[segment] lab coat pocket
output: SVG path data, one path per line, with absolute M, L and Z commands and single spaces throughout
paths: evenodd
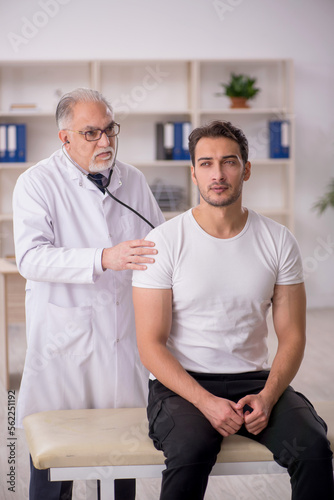
M 84 307 L 77 307 L 65 308 L 49 303 L 47 306 L 48 310 L 47 319 L 47 330 L 48 342 L 54 354 L 85 356 L 89 355 L 93 350 L 94 344 L 93 340 L 92 319 L 92 309 L 90 306 Z

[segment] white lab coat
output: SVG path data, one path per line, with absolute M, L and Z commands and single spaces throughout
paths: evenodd
M 47 159 L 30 168 L 19 177 L 13 194 L 14 234 L 17 264 L 20 272 L 27 280 L 26 295 L 27 353 L 17 409 L 19 427 L 25 415 L 45 410 L 142 406 L 146 404 L 148 375 L 140 361 L 136 346 L 134 316 L 132 302 L 131 271 L 101 271 L 101 254 L 103 248 L 114 246 L 123 241 L 145 237 L 151 228 L 136 215 L 100 191 L 59 150 Z M 163 217 L 142 173 L 133 167 L 117 161 L 113 173 L 109 189 L 113 195 L 137 210 L 155 226 L 163 222 Z

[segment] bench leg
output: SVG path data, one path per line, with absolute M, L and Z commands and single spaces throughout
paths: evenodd
M 114 493 L 114 480 L 115 479 L 111 478 L 100 479 L 100 500 L 115 500 Z
M 96 500 L 98 499 L 97 492 L 97 480 L 86 480 L 86 500 Z

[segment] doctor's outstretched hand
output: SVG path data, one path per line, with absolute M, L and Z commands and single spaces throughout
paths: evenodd
M 154 249 L 155 243 L 142 239 L 132 240 L 123 242 L 113 247 L 105 248 L 102 253 L 102 265 L 103 269 L 111 269 L 115 271 L 128 270 L 128 269 L 135 270 L 144 270 L 148 267 L 144 264 L 150 263 L 154 263 L 154 259 L 149 255 L 154 255 L 158 253 L 156 249 Z

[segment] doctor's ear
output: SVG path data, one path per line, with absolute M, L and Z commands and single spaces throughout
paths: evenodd
M 60 130 L 58 134 L 59 138 L 63 144 L 64 145 L 68 144 L 71 142 L 68 140 L 68 136 L 66 132 L 67 131 L 61 130 Z

